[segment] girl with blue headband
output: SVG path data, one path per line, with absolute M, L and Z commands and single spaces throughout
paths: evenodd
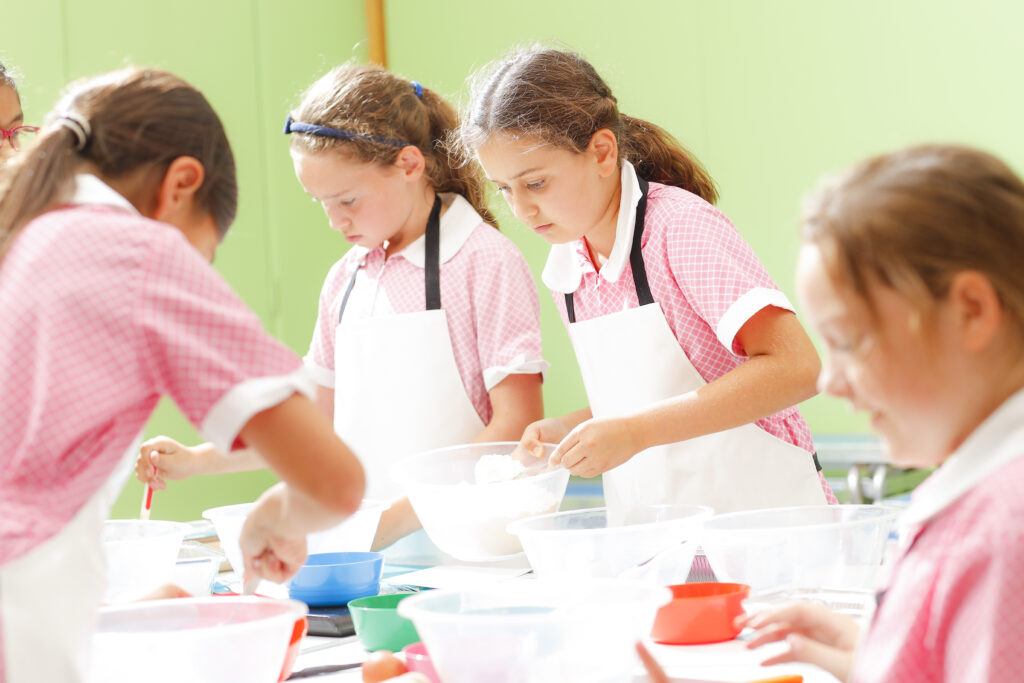
M 305 191 L 323 206 L 330 226 L 354 246 L 329 271 L 320 298 L 319 315 L 305 362 L 319 384 L 320 404 L 368 469 L 368 497 L 394 500 L 391 510 L 384 513 L 375 543 L 378 549 L 418 528 L 419 522 L 388 471 L 402 456 L 429 449 L 475 441 L 517 441 L 528 424 L 543 417 L 541 382 L 547 363 L 542 359 L 538 301 L 531 273 L 518 248 L 498 231 L 486 205 L 483 181 L 474 167 L 450 156 L 444 144 L 457 125 L 456 113 L 438 94 L 376 66 L 348 65 L 337 67 L 314 83 L 285 122 L 296 174 Z M 171 440 L 159 439 L 144 445 L 138 469 L 139 478 L 160 488 L 163 479 L 255 465 L 233 455 L 227 460 L 206 444 L 187 451 Z

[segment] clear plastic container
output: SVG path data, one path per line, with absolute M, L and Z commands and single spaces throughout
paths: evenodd
M 357 512 L 340 524 L 330 529 L 309 534 L 307 538 L 307 553 L 312 554 L 335 552 L 361 552 L 370 550 L 381 515 L 391 505 L 386 501 L 364 500 Z M 233 570 L 240 576 L 244 570 L 239 541 L 241 530 L 252 504 L 246 503 L 208 509 L 203 512 L 203 517 L 213 523 L 223 549 Z
M 225 555 L 200 543 L 186 541 L 181 545 L 173 572 L 172 581 L 191 595 L 197 597 L 208 596 L 211 592 L 216 578 Z
M 703 525 L 712 514 L 711 508 L 703 506 L 652 505 L 633 507 L 619 524 L 609 524 L 607 507 L 562 512 L 521 520 L 509 525 L 509 531 L 518 536 L 535 573 L 543 577 L 583 578 L 588 577 L 616 577 L 628 571 L 631 577 L 648 580 L 664 585 L 684 583 L 689 572 Z M 637 566 L 650 558 L 655 558 L 642 567 Z
M 148 601 L 102 608 L 94 641 L 92 682 L 101 683 L 182 683 L 275 683 L 280 677 L 296 622 L 306 614 L 307 606 L 297 601 L 236 596 Z
M 657 608 L 672 598 L 667 588 L 626 580 L 553 581 L 539 579 L 504 582 L 488 589 L 466 590 L 436 590 L 418 594 L 399 602 L 398 613 L 412 620 L 428 651 L 438 676 L 447 683 L 572 683 L 617 683 L 628 680 L 637 664 L 633 643 L 649 634 Z
M 553 512 L 558 509 L 565 494 L 570 473 L 562 467 L 517 479 L 476 484 L 476 464 L 484 455 L 511 455 L 517 448 L 517 442 L 490 442 L 447 447 L 407 457 L 392 466 L 392 475 L 403 487 L 428 536 L 443 551 L 462 561 L 485 562 L 508 558 L 523 552 L 519 540 L 506 529 L 509 523 L 522 518 Z M 528 455 L 527 466 L 543 463 L 541 459 Z M 546 444 L 544 458 L 550 456 L 556 446 Z
M 742 583 L 752 586 L 752 600 L 758 592 L 800 589 L 833 589 L 874 588 L 888 536 L 897 514 L 896 510 L 884 506 L 864 505 L 822 505 L 741 511 L 714 517 L 705 524 L 702 539 L 702 547 L 719 581 Z
M 119 603 L 138 599 L 172 580 L 179 549 L 188 527 L 177 522 L 150 520 L 109 520 L 104 523 L 101 537 L 107 564 L 107 589 L 104 600 L 108 603 Z

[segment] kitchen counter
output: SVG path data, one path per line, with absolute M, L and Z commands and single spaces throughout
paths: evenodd
M 672 678 L 681 682 L 689 680 L 732 681 L 740 682 L 788 674 L 801 674 L 806 683 L 838 683 L 837 679 L 816 667 L 800 664 L 788 664 L 765 667 L 759 666 L 759 662 L 784 648 L 780 643 L 766 646 L 756 651 L 746 650 L 744 641 L 738 639 L 722 643 L 698 646 L 669 646 L 648 643 L 648 647 Z M 300 654 L 292 671 L 299 671 L 305 668 L 364 661 L 368 654 L 354 636 L 346 638 L 307 637 L 302 642 Z M 315 683 L 330 683 L 336 681 L 361 682 L 361 669 L 355 669 L 304 679 Z M 636 683 L 647 680 L 639 669 Z

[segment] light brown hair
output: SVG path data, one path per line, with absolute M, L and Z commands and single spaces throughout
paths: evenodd
M 11 162 L 0 179 L 0 259 L 22 226 L 37 215 L 65 201 L 71 178 L 87 162 L 104 178 L 114 180 L 139 171 L 156 171 L 162 175 L 173 160 L 184 155 L 194 157 L 204 166 L 204 181 L 194 196 L 198 207 L 210 213 L 223 236 L 235 218 L 237 206 L 237 184 L 234 158 L 220 119 L 203 95 L 185 81 L 165 71 L 137 68 L 128 68 L 71 84 L 32 144 Z M 85 121 L 92 131 L 80 150 L 79 139 L 69 127 L 60 124 L 60 115 L 69 113 Z
M 717 192 L 708 172 L 679 142 L 663 129 L 649 122 L 620 113 L 614 95 L 592 65 L 578 54 L 554 49 L 531 48 L 512 52 L 480 70 L 472 78 L 470 101 L 456 143 L 467 162 L 478 147 L 495 134 L 534 138 L 542 142 L 577 152 L 585 151 L 595 131 L 605 128 L 617 137 L 620 158 L 631 161 L 640 177 L 650 181 L 683 188 L 714 204 Z
M 334 149 L 363 162 L 387 165 L 395 162 L 401 147 L 368 137 L 404 142 L 418 148 L 425 158 L 425 173 L 435 192 L 455 192 L 467 199 L 486 222 L 496 226 L 496 220 L 487 207 L 484 182 L 477 168 L 461 164 L 443 143 L 456 128 L 458 121 L 455 110 L 438 94 L 425 87 L 419 97 L 413 84 L 376 65 L 347 65 L 336 67 L 312 84 L 291 116 L 294 121 L 343 130 L 363 136 L 353 139 L 341 139 L 299 132 L 292 134 L 292 148 L 316 153 Z
M 968 269 L 987 276 L 1021 333 L 1024 329 L 1024 183 L 1007 165 L 991 154 L 960 146 L 932 145 L 911 148 L 869 159 L 836 176 L 826 179 L 806 201 L 802 218 L 803 240 L 819 247 L 834 278 L 846 284 L 875 311 L 870 286 L 877 283 L 896 289 L 911 298 L 925 313 L 946 295 L 954 274 Z

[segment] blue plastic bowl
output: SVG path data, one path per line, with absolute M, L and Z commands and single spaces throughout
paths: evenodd
M 376 552 L 336 552 L 310 555 L 301 569 L 289 582 L 289 594 L 292 599 L 300 600 L 311 606 L 326 606 L 343 605 L 354 599 L 378 594 L 383 566 L 383 554 Z

